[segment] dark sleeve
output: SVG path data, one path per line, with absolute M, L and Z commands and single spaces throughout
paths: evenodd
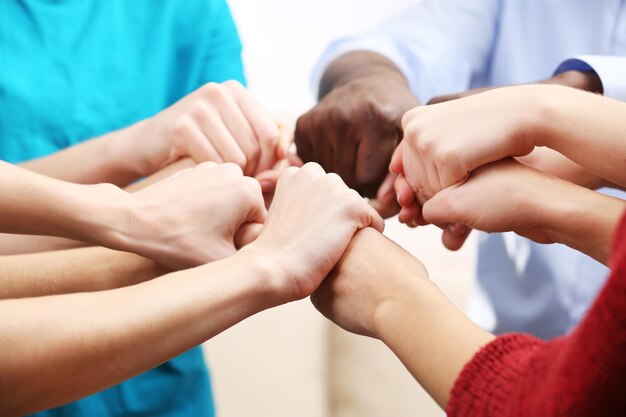
M 606 285 L 583 320 L 572 334 L 549 342 L 542 341 L 531 336 L 516 334 L 502 336 L 483 348 L 466 366 L 455 383 L 447 409 L 448 417 L 478 417 L 493 416 L 502 417 L 607 416 L 626 417 L 626 238 L 626 217 L 616 232 L 612 256 L 612 273 Z

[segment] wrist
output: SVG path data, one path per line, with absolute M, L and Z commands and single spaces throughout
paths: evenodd
M 147 176 L 151 174 L 156 170 L 151 167 L 151 163 L 140 156 L 146 154 L 145 144 L 141 144 L 141 138 L 151 138 L 150 125 L 150 119 L 146 119 L 127 127 L 111 133 L 106 152 L 109 161 L 110 159 L 115 166 L 111 167 L 117 172 L 125 173 L 125 176 L 133 180 Z
M 528 103 L 528 108 L 532 108 L 532 130 L 536 146 L 543 146 L 557 150 L 562 134 L 567 128 L 566 127 L 568 112 L 568 102 L 572 100 L 569 96 L 573 90 L 566 87 L 555 85 L 536 85 L 531 87 L 531 98 Z
M 284 261 L 279 259 L 275 254 L 269 253 L 253 242 L 226 259 L 211 264 L 221 263 L 225 266 L 234 268 L 238 270 L 237 274 L 241 277 L 241 284 L 245 291 L 254 302 L 258 311 L 278 306 L 295 300 L 291 297 L 289 285 L 289 276 L 284 265 Z
M 128 224 L 129 203 L 128 194 L 116 186 L 111 184 L 83 185 L 68 184 L 69 187 L 73 187 L 71 194 L 76 197 L 69 199 L 73 218 L 75 223 L 73 227 L 76 239 L 116 249 L 124 249 L 123 243 L 126 235 Z
M 544 228 L 551 241 L 564 244 L 584 253 L 604 264 L 608 264 L 613 236 L 626 207 L 626 202 L 564 181 L 555 180 L 563 183 L 560 192 L 551 192 L 552 198 L 546 203 L 544 219 Z
M 402 291 L 397 291 L 397 287 L 393 293 L 389 294 L 379 294 L 378 299 L 374 302 L 374 306 L 372 310 L 372 334 L 389 346 L 393 345 L 393 341 L 398 337 L 398 325 L 404 321 L 408 315 L 426 317 L 430 314 L 429 310 L 443 294 L 433 282 L 422 277 L 416 277 L 413 279 L 403 279 Z
M 385 57 L 377 53 L 362 51 L 348 53 L 338 58 L 330 64 L 324 74 L 320 83 L 319 94 L 319 100 L 327 94 L 333 89 L 357 80 L 361 81 L 370 79 L 377 84 L 382 81 L 384 83 L 390 82 L 397 83 L 407 89 L 409 89 L 408 82 L 399 68 L 391 61 Z

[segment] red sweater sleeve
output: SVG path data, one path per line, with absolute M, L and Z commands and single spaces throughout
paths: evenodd
M 612 255 L 612 273 L 604 288 L 583 320 L 572 334 L 547 342 L 523 334 L 513 334 L 500 337 L 480 350 L 465 367 L 455 383 L 447 409 L 449 417 L 544 417 L 565 416 L 570 417 L 587 416 L 626 417 L 626 217 L 624 217 L 616 233 Z

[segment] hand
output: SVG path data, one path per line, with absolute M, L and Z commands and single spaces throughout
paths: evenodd
M 455 184 L 463 182 L 473 170 L 481 166 L 507 157 L 528 155 L 535 148 L 536 138 L 542 131 L 540 112 L 535 109 L 534 103 L 541 93 L 541 86 L 506 87 L 457 100 L 430 106 L 417 107 L 406 114 L 403 119 L 404 137 L 401 149 L 395 151 L 399 154 L 393 158 L 392 170 L 397 173 L 402 173 L 413 190 L 427 199 L 443 189 Z
M 265 219 L 266 211 L 259 183 L 250 177 L 244 177 L 240 167 L 230 163 L 218 165 L 210 162 L 182 172 L 128 196 L 130 202 L 128 229 L 125 233 L 123 248 L 152 259 L 165 266 L 175 269 L 187 268 L 221 259 L 231 255 L 240 247 L 256 238 Z
M 405 177 L 403 171 L 402 160 L 404 147 L 402 142 L 394 154 L 391 164 L 391 169 L 398 174 L 394 184 L 394 188 L 397 198 L 398 203 L 401 208 L 399 212 L 398 220 L 412 228 L 429 224 L 424 218 L 422 214 L 422 205 L 430 198 L 423 189 L 414 190 Z M 462 247 L 471 232 L 471 229 L 461 224 L 437 224 L 438 227 L 442 229 L 442 242 L 447 249 L 455 251 Z M 419 165 L 412 166 L 412 161 L 409 161 L 409 170 L 423 170 L 423 166 Z
M 133 130 L 132 138 L 122 137 L 127 146 L 131 146 L 130 155 L 139 155 L 138 165 L 143 176 L 149 175 L 185 156 L 189 156 L 197 163 L 209 161 L 218 162 L 232 162 L 240 166 L 248 176 L 272 167 L 277 160 L 283 158 L 287 145 L 288 137 L 276 121 L 241 84 L 235 81 L 229 81 L 220 84 L 208 83 L 155 116 L 129 128 Z
M 311 297 L 314 306 L 326 317 L 349 332 L 379 338 L 375 320 L 378 309 L 386 302 L 395 298 L 407 288 L 429 282 L 428 274 L 422 263 L 396 244 L 371 228 L 366 228 L 356 234 L 338 264 Z
M 384 228 L 384 221 L 365 201 L 357 192 L 348 188 L 336 174 L 326 174 L 318 164 L 309 163 L 300 168 L 292 167 L 287 169 L 278 182 L 274 199 L 261 234 L 258 239 L 247 248 L 248 251 L 256 251 L 262 260 L 266 258 L 281 271 L 277 276 L 277 293 L 280 299 L 279 303 L 301 299 L 311 294 L 334 267 L 357 230 L 371 226 L 380 231 Z
M 506 159 L 482 167 L 473 172 L 467 181 L 445 189 L 423 204 L 422 215 L 426 222 L 437 224 L 445 224 L 452 223 L 465 225 L 471 228 L 487 232 L 513 232 L 539 243 L 555 243 L 548 231 L 545 219 L 549 217 L 550 207 L 555 204 L 559 204 L 568 199 L 567 193 L 569 189 L 562 184 L 572 185 L 510 159 Z
M 327 171 L 336 173 L 350 186 L 366 197 L 375 197 L 379 187 L 388 174 L 387 168 L 393 151 L 402 137 L 401 120 L 403 114 L 409 109 L 419 104 L 417 100 L 411 93 L 402 75 L 398 73 L 373 73 L 339 84 L 331 91 L 311 110 L 298 119 L 295 136 L 298 153 L 304 162 L 316 161 Z

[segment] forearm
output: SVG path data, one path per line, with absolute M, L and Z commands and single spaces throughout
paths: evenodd
M 12 255 L 36 253 L 71 249 L 88 246 L 88 243 L 63 238 L 46 236 L 21 235 L 11 234 L 0 234 L 0 256 L 7 255 Z
M 374 319 L 377 335 L 398 357 L 409 371 L 442 408 L 446 407 L 452 387 L 463 368 L 481 347 L 493 340 L 494 336 L 475 325 L 466 316 L 453 306 L 432 282 L 407 278 L 404 282 L 415 284 L 410 288 L 404 288 L 396 293 L 394 298 L 380 305 L 375 314 Z
M 319 89 L 319 100 L 327 95 L 332 89 L 349 81 L 360 78 L 371 77 L 378 77 L 396 80 L 400 83 L 404 84 L 408 87 L 408 82 L 402 72 L 392 61 L 381 55 L 373 52 L 360 51 L 345 54 L 339 57 L 329 64 L 321 79 Z
M 3 416 L 20 415 L 69 402 L 106 388 L 147 370 L 207 340 L 236 323 L 253 314 L 271 306 L 271 297 L 267 297 L 269 272 L 266 266 L 236 256 L 192 270 L 171 274 L 139 285 L 110 291 L 4 301 L 0 302 L 0 316 L 12 318 L 0 323 L 0 343 L 4 352 L 0 361 L 0 404 Z
M 167 271 L 152 261 L 133 254 L 96 247 L 35 254 L 0 257 L 0 299 L 10 299 L 82 292 L 102 291 L 137 284 L 167 273 Z
M 128 225 L 124 223 L 128 216 L 126 194 L 111 184 L 85 185 L 73 184 L 53 179 L 24 170 L 9 164 L 0 162 L 0 190 L 6 197 L 0 205 L 0 231 L 7 233 L 54 236 L 106 244 L 116 240 L 116 234 L 121 234 Z
M 0 255 L 12 255 L 71 249 L 87 246 L 87 243 L 58 237 L 6 234 L 0 234 Z M 126 187 L 124 191 L 131 192 L 135 192 L 164 179 L 184 169 L 191 168 L 197 165 L 191 158 L 185 158 L 172 164 L 160 171 L 141 181 L 132 184 Z
M 556 150 L 578 164 L 601 177 L 620 186 L 626 186 L 626 131 L 622 123 L 626 115 L 626 104 L 596 95 L 562 87 L 548 86 L 550 90 L 542 93 L 539 121 L 536 144 Z
M 626 203 L 622 200 L 605 195 L 555 179 L 560 183 L 552 187 L 547 187 L 542 192 L 541 200 L 535 199 L 535 208 L 529 208 L 540 214 L 540 223 L 551 241 L 564 244 L 586 254 L 604 264 L 608 264 L 614 232 L 626 207 Z
M 134 125 L 79 144 L 45 157 L 20 164 L 21 167 L 46 176 L 70 182 L 84 184 L 110 183 L 120 186 L 125 186 L 144 175 L 139 168 L 137 163 L 131 159 L 132 154 L 128 149 L 131 144 L 133 135 L 140 134 L 142 122 Z
M 594 190 L 605 187 L 620 188 L 614 184 L 582 167 L 578 164 L 570 160 L 561 154 L 551 149 L 544 147 L 534 148 L 532 153 L 526 156 L 517 158 L 517 160 L 529 166 L 572 183 Z

